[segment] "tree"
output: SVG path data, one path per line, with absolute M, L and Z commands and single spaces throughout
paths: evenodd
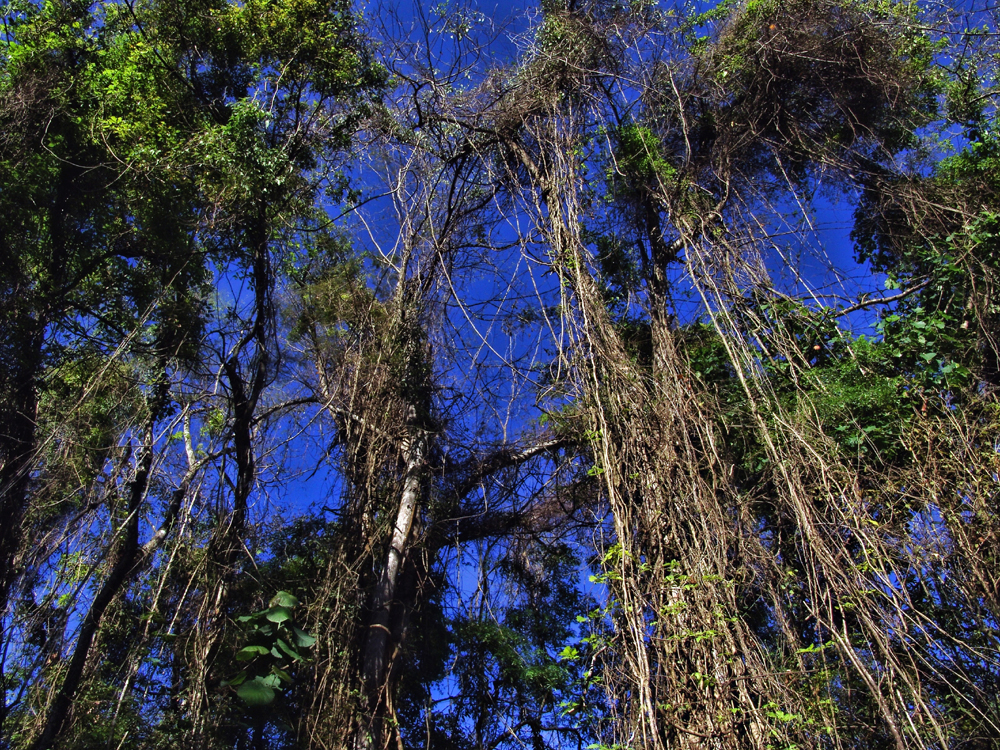
M 927 7 L 866 1 L 727 2 L 699 13 L 665 4 L 545 1 L 509 61 L 475 9 L 453 6 L 381 15 L 367 28 L 346 4 L 274 0 L 157 3 L 9 5 L 0 100 L 4 265 L 0 461 L 3 575 L 5 732 L 15 746 L 327 747 L 565 748 L 990 747 L 1000 735 L 996 555 L 996 168 L 991 16 L 946 19 Z M 832 213 L 851 218 L 855 277 L 833 268 L 846 254 L 816 260 L 829 238 L 818 226 Z M 330 477 L 317 504 L 291 518 L 271 512 L 281 492 L 303 493 L 295 471 Z
M 316 682 L 330 684 L 335 673 L 340 695 L 313 704 L 323 712 L 304 717 L 310 742 L 377 747 L 400 737 L 397 694 L 404 667 L 399 656 L 406 651 L 414 620 L 429 623 L 426 607 L 435 599 L 435 567 L 442 549 L 458 541 L 497 537 L 547 524 L 535 516 L 536 503 L 522 500 L 514 510 L 481 508 L 472 498 L 502 474 L 514 472 L 558 451 L 568 442 L 545 432 L 462 447 L 448 436 L 457 417 L 439 401 L 442 364 L 433 352 L 448 345 L 442 334 L 456 283 L 483 233 L 482 218 L 495 196 L 492 188 L 481 180 L 480 162 L 465 143 L 451 139 L 435 117 L 424 127 L 408 96 L 428 84 L 422 77 L 407 83 L 402 105 L 377 116 L 367 150 L 399 229 L 390 246 L 379 246 L 382 236 L 370 238 L 378 253 L 371 261 L 379 276 L 360 262 L 344 261 L 345 246 L 332 242 L 296 275 L 299 286 L 294 330 L 312 374 L 313 398 L 332 422 L 346 486 L 335 526 L 328 529 L 327 553 L 340 561 L 321 587 L 337 597 L 321 596 L 315 605 L 326 619 L 331 611 L 351 621 L 339 630 Z M 385 121 L 409 131 L 401 143 L 395 131 L 383 131 Z M 358 696 L 356 703 L 346 696 L 345 685 Z
M 354 20 L 345 7 L 317 3 L 97 5 L 23 3 L 7 6 L 4 69 L 6 196 L 12 221 L 5 235 L 5 410 L 15 428 L 4 438 L 3 487 L 2 593 L 5 611 L 19 580 L 31 619 L 35 587 L 46 593 L 42 611 L 72 608 L 53 604 L 64 582 L 49 569 L 54 546 L 35 546 L 53 531 L 72 546 L 86 543 L 80 527 L 105 532 L 98 551 L 78 547 L 73 554 L 94 554 L 95 590 L 82 616 L 66 672 L 23 651 L 18 656 L 53 689 L 37 734 L 25 723 L 16 734 L 44 748 L 69 732 L 73 702 L 95 660 L 93 647 L 110 606 L 118 605 L 175 525 L 194 482 L 213 461 L 231 456 L 236 466 L 232 512 L 219 519 L 212 562 L 230 569 L 244 537 L 248 498 L 256 478 L 252 433 L 262 393 L 274 378 L 272 253 L 297 232 L 283 224 L 312 213 L 312 197 L 326 180 L 339 187 L 332 159 L 348 141 L 355 114 L 339 105 L 377 85 L 380 76 L 354 34 Z M 232 417 L 218 451 L 205 455 L 190 438 L 191 399 L 182 393 L 213 347 L 220 346 Z M 206 331 L 205 285 L 213 270 L 248 280 L 253 298 L 249 322 L 237 318 L 245 300 L 235 299 L 229 320 L 211 337 Z M 140 525 L 158 490 L 157 456 L 179 447 L 187 463 L 163 495 L 163 519 L 147 543 L 140 543 Z M 132 413 L 100 413 L 108 373 L 134 381 Z M 47 448 L 68 440 L 65 419 L 80 421 L 80 410 L 94 410 L 93 420 L 121 420 L 93 430 L 88 444 Z M 90 468 L 80 491 L 53 484 L 65 474 L 59 460 L 81 450 Z M 71 413 L 44 389 L 70 385 L 68 393 L 78 399 Z M 159 431 L 173 432 L 183 420 L 183 435 L 171 447 Z M 28 717 L 23 691 L 13 707 Z M 174 421 L 175 404 L 183 405 L 183 419 Z M 38 424 L 52 426 L 52 434 L 40 434 Z

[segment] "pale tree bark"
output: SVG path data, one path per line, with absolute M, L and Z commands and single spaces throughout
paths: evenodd
M 428 447 L 428 433 L 412 424 L 409 437 L 403 446 L 405 473 L 398 509 L 384 566 L 373 598 L 371 615 L 363 654 L 362 679 L 368 702 L 370 721 L 360 723 L 355 745 L 358 750 L 383 745 L 382 723 L 386 707 L 391 704 L 390 688 L 386 679 L 391 663 L 393 649 L 401 634 L 392 630 L 392 610 L 398 594 L 400 581 L 410 548 L 410 537 L 423 497 L 422 487 Z
M 529 533 L 542 533 L 566 520 L 572 511 L 538 517 L 535 507 L 527 507 L 518 512 L 478 512 L 468 509 L 469 521 L 455 523 L 455 530 L 445 534 L 429 534 L 417 541 L 420 514 L 426 507 L 428 456 L 432 446 L 430 432 L 416 425 L 410 425 L 410 435 L 403 447 L 405 471 L 389 547 L 374 595 L 362 663 L 362 674 L 369 714 L 360 722 L 355 738 L 355 750 L 388 747 L 394 738 L 384 731 L 387 719 L 393 718 L 394 690 L 392 675 L 394 656 L 405 636 L 406 616 L 398 617 L 400 605 L 405 611 L 419 604 L 419 574 L 412 576 L 417 555 L 426 550 L 432 559 L 437 550 L 459 537 L 466 541 L 503 536 L 519 530 Z M 505 446 L 473 461 L 455 465 L 444 477 L 448 495 L 459 505 L 493 476 L 505 470 L 517 468 L 537 458 L 574 444 L 570 439 L 542 437 L 526 447 Z

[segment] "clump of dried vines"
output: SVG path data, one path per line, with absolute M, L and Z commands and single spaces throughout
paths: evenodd
M 816 405 L 824 396 L 811 349 L 765 303 L 780 298 L 766 264 L 769 220 L 820 172 L 855 181 L 895 210 L 894 221 L 912 236 L 942 236 L 932 187 L 920 192 L 906 179 L 890 179 L 899 130 L 918 126 L 925 81 L 899 45 L 913 34 L 902 15 L 865 6 L 805 2 L 792 8 L 748 3 L 717 35 L 713 49 L 684 66 L 667 67 L 645 98 L 660 145 L 677 145 L 672 167 L 631 199 L 652 250 L 642 298 L 650 328 L 652 362 L 637 359 L 607 308 L 585 230 L 588 212 L 582 135 L 604 111 L 598 71 L 576 68 L 570 92 L 564 75 L 547 99 L 534 92 L 531 112 L 517 111 L 523 129 L 513 143 L 509 181 L 527 185 L 520 195 L 546 243 L 563 291 L 562 373 L 586 419 L 593 469 L 606 499 L 612 526 L 603 557 L 608 625 L 603 682 L 613 719 L 606 733 L 610 745 L 641 748 L 838 747 L 859 741 L 894 747 L 950 747 L 964 731 L 987 737 L 1000 733 L 1000 713 L 975 673 L 997 668 L 996 643 L 962 641 L 963 629 L 936 622 L 931 609 L 946 597 L 979 622 L 996 622 L 996 562 L 986 545 L 997 533 L 996 512 L 990 509 L 998 461 L 981 407 L 925 409 L 900 437 L 905 458 L 888 465 L 856 460 L 836 444 Z M 743 396 L 737 410 L 694 373 L 680 330 L 667 314 L 664 268 L 683 256 L 682 280 L 695 294 Z M 969 232 L 979 207 L 959 201 L 947 219 L 952 238 Z M 989 289 L 992 276 L 965 242 L 973 289 Z M 755 472 L 739 471 L 734 443 L 743 440 L 760 453 Z M 985 361 L 991 346 L 989 312 L 978 312 Z M 972 317 L 988 300 L 972 291 L 967 303 Z M 785 380 L 767 376 L 767 363 L 780 363 Z

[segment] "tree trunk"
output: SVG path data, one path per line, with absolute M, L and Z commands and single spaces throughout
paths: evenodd
M 397 596 L 401 574 L 407 555 L 411 532 L 421 501 L 423 474 L 428 444 L 427 431 L 411 424 L 409 436 L 403 447 L 405 474 L 396 519 L 386 560 L 374 595 L 371 618 L 363 656 L 362 675 L 369 713 L 368 721 L 359 724 L 355 742 L 356 750 L 379 747 L 383 744 L 382 721 L 389 697 L 386 678 L 391 660 L 391 651 L 398 634 L 391 631 L 392 606 Z

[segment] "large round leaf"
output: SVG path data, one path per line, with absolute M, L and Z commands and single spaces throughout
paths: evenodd
M 287 591 L 280 591 L 269 601 L 269 606 L 274 607 L 278 606 L 285 607 L 296 607 L 299 603 L 299 599 Z
M 280 623 L 288 620 L 292 618 L 291 608 L 284 606 L 272 606 L 267 612 L 266 619 L 274 623 Z
M 237 693 L 249 706 L 262 706 L 267 705 L 273 702 L 275 697 L 275 692 L 271 687 L 264 683 L 264 680 L 258 676 L 251 681 L 245 682 L 237 688 Z

